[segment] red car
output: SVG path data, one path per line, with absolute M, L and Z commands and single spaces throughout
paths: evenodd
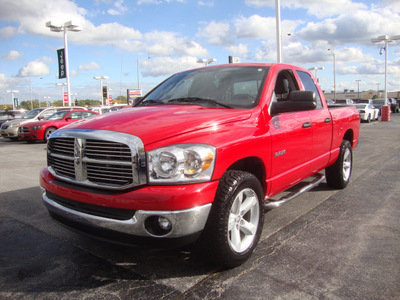
M 69 111 L 60 111 L 50 116 L 44 120 L 26 123 L 19 127 L 18 132 L 18 136 L 20 140 L 33 141 L 41 140 L 47 142 L 48 137 L 56 130 L 79 120 L 94 116 L 99 115 L 98 113 L 92 111 L 82 110 L 73 110 Z

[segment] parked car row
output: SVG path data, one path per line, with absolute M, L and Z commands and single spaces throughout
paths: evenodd
M 112 106 L 100 106 L 87 109 L 87 108 L 80 106 L 48 107 L 44 108 L 37 108 L 24 113 L 20 111 L 14 111 L 0 112 L 1 125 L 0 130 L 1 136 L 15 141 L 18 140 L 24 140 L 29 142 L 40 141 L 46 142 L 49 136 L 56 130 L 69 124 L 79 120 L 114 111 L 124 108 L 131 107 L 126 105 L 114 105 Z
M 381 107 L 385 105 L 386 106 L 390 106 L 392 113 L 399 113 L 399 104 L 400 100 L 397 100 L 393 98 L 388 98 L 386 101 L 385 98 L 377 98 L 375 99 L 360 99 L 356 101 L 351 99 L 339 99 L 335 101 L 328 102 L 328 105 L 336 106 L 345 105 L 355 106 L 360 114 L 360 120 L 363 121 L 370 122 L 374 120 L 378 120 L 378 118 L 381 114 Z
M 1 125 L 0 132 L 2 137 L 11 139 L 12 140 L 19 140 L 19 129 L 21 126 L 25 126 L 25 124 L 35 122 L 39 122 L 44 120 L 58 112 L 63 111 L 69 111 L 80 110 L 89 111 L 85 107 L 75 106 L 67 106 L 65 107 L 57 107 L 37 108 L 29 111 L 24 114 L 19 118 L 11 120 L 5 122 Z M 27 129 L 25 129 L 24 135 L 28 134 Z
M 77 121 L 83 119 L 98 115 L 98 113 L 92 111 L 84 110 L 72 110 L 68 111 L 61 111 L 57 112 L 44 120 L 38 121 L 29 122 L 19 126 L 18 133 L 18 138 L 21 140 L 25 140 L 29 142 L 40 141 L 46 142 L 51 134 L 58 129 Z

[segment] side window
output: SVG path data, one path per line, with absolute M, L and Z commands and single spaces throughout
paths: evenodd
M 320 96 L 317 88 L 313 80 L 309 74 L 305 72 L 301 71 L 296 71 L 301 80 L 304 87 L 306 91 L 311 91 L 315 92 L 316 99 L 317 105 L 317 109 L 319 109 L 323 108 Z
M 42 118 L 46 118 L 54 114 L 56 111 L 55 109 L 50 109 L 46 111 L 41 115 Z
M 283 70 L 279 72 L 279 73 L 276 80 L 274 91 L 278 102 L 281 101 L 287 100 L 289 95 L 291 91 L 299 90 L 299 88 L 295 79 L 291 71 L 289 70 Z
M 71 112 L 68 117 L 69 117 L 74 120 L 79 119 L 83 118 L 82 117 L 82 112 Z

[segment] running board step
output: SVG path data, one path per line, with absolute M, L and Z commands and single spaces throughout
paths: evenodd
M 269 199 L 265 199 L 264 208 L 265 209 L 269 210 L 275 208 L 276 208 L 289 201 L 297 197 L 313 188 L 318 185 L 324 180 L 325 180 L 325 175 L 318 173 L 314 175 L 316 178 L 312 180 L 309 184 L 297 190 L 292 192 L 288 195 L 284 196 L 278 200 Z

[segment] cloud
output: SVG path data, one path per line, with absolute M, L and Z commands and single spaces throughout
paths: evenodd
M 323 1 L 319 0 L 286 0 L 280 2 L 281 8 L 296 9 L 305 9 L 310 15 L 314 15 L 320 18 L 337 15 L 345 13 L 353 13 L 361 9 L 365 9 L 367 5 L 360 3 L 355 3 L 350 0 L 327 0 Z M 275 7 L 275 0 L 246 0 L 245 3 L 250 6 L 260 7 L 265 6 Z
M 209 55 L 207 50 L 200 45 L 196 42 L 180 37 L 178 37 L 176 33 L 155 31 L 150 33 L 145 34 L 144 39 L 148 46 L 146 47 L 147 53 L 151 56 L 205 56 Z
M 39 76 L 43 75 L 47 75 L 50 73 L 50 69 L 43 61 L 39 60 L 35 60 L 35 61 L 30 62 L 19 70 L 18 76 L 20 77 Z
M 233 33 L 230 27 L 229 23 L 223 22 L 219 22 L 211 21 L 211 22 L 202 28 L 199 29 L 197 35 L 201 37 L 204 37 L 208 38 L 208 42 L 213 45 L 223 45 L 232 44 L 233 42 Z
M 236 31 L 236 37 L 240 39 L 275 39 L 276 35 L 276 21 L 275 17 L 262 17 L 258 15 L 253 15 L 248 18 L 240 17 L 234 20 L 234 24 Z M 297 21 L 287 20 L 283 20 L 281 28 L 282 34 L 293 32 L 299 25 L 303 23 L 301 20 Z
M 248 47 L 244 44 L 237 44 L 239 45 L 230 46 L 226 48 L 230 53 L 237 55 L 245 55 L 249 53 L 249 51 Z
M 16 77 L 7 77 L 4 73 L 0 73 L 0 89 L 2 90 L 12 87 L 10 88 L 14 88 L 15 85 L 21 82 L 21 79 Z
M 151 76 L 155 77 L 162 76 L 167 76 L 184 70 L 196 68 L 201 66 L 197 61 L 197 57 L 187 56 L 179 58 L 163 57 L 157 57 L 153 59 L 149 60 L 142 61 L 141 65 L 142 71 L 143 76 Z
M 15 50 L 11 50 L 8 54 L 2 57 L 4 59 L 8 61 L 15 61 L 21 58 L 23 54 L 24 53 Z
M 80 65 L 78 68 L 78 70 L 81 70 L 85 71 L 90 70 L 101 69 L 99 65 L 98 64 L 94 62 L 90 62 L 90 63 L 84 65 Z
M 0 35 L 2 38 L 3 39 L 7 39 L 13 36 L 18 34 L 19 32 L 18 28 L 10 26 L 6 26 L 8 27 L 1 28 L 0 31 Z
M 379 10 L 378 9 L 369 11 L 361 10 L 351 14 L 345 14 L 333 19 L 326 19 L 318 23 L 310 22 L 296 34 L 305 41 L 326 40 L 330 41 L 330 44 L 337 44 L 341 45 L 349 43 L 359 43 L 367 45 L 371 45 L 370 38 L 382 35 L 382 32 L 389 35 L 393 35 L 398 34 L 398 27 L 400 23 L 400 16 L 388 9 Z
M 120 15 L 125 13 L 129 9 L 125 6 L 123 6 L 123 4 L 124 0 L 117 0 L 114 4 L 114 8 L 107 10 L 108 14 L 113 15 Z

